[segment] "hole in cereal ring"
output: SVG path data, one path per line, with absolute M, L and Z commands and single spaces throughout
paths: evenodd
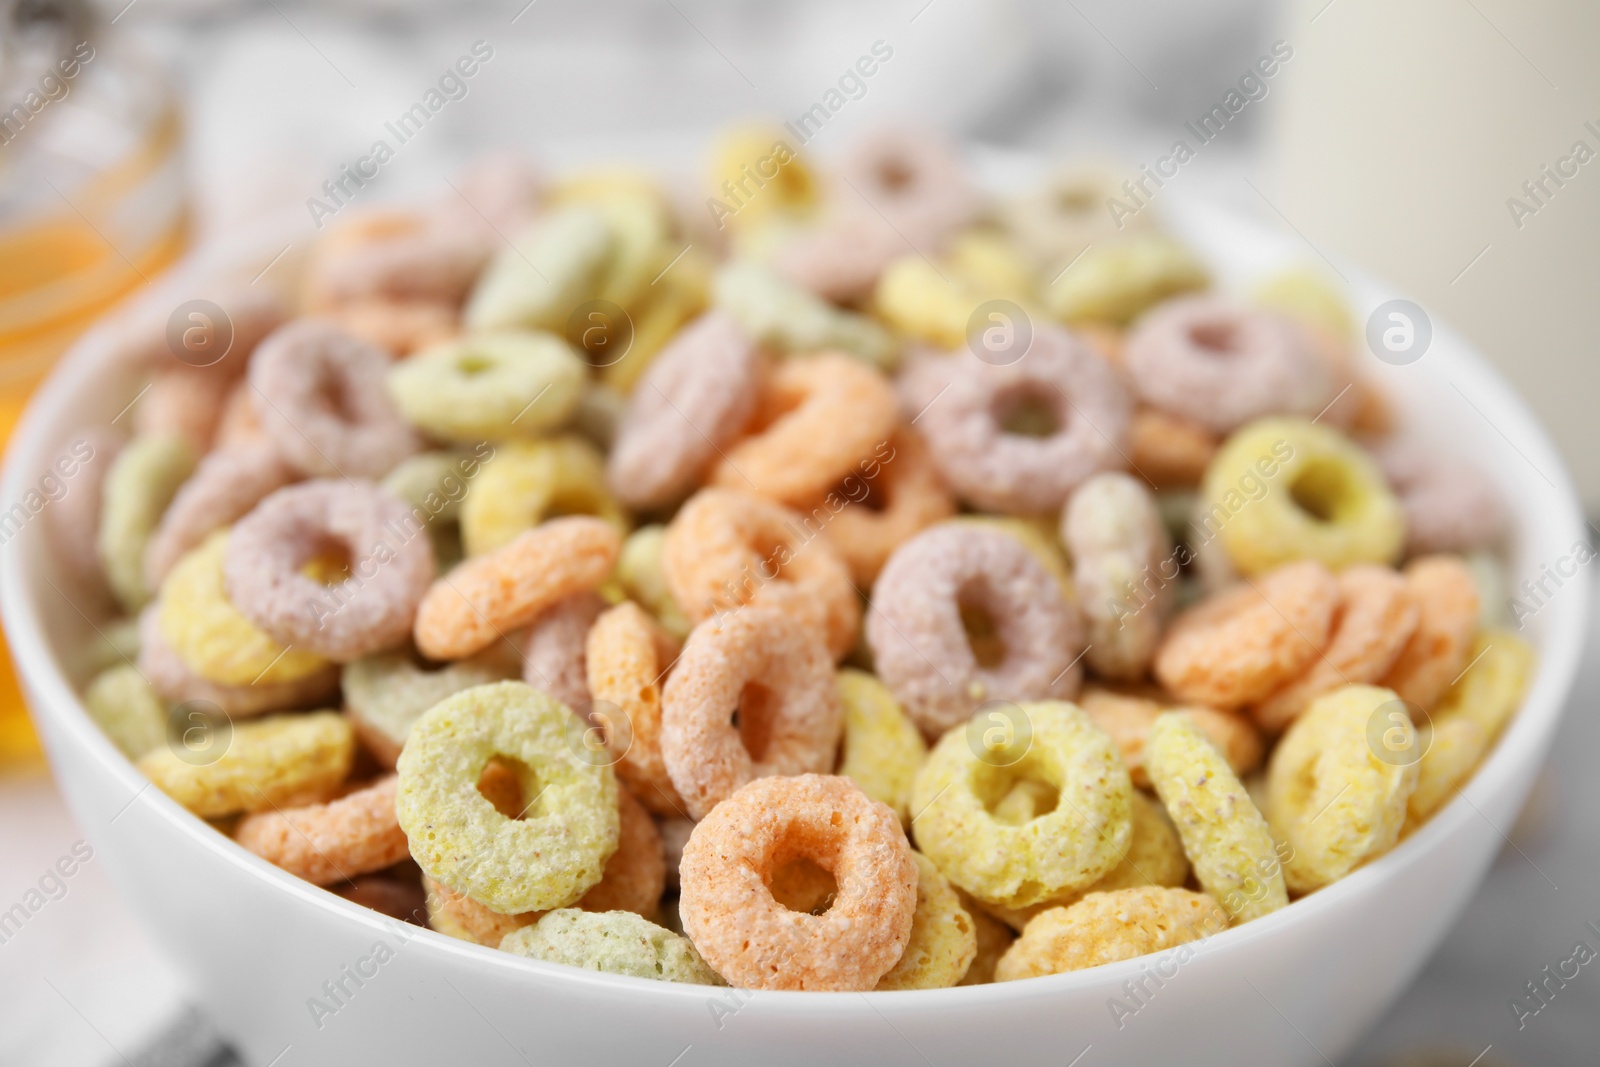
M 961 621 L 975 659 L 980 667 L 990 669 L 997 667 L 1005 659 L 1006 649 L 992 615 L 983 605 L 962 601 L 959 606 Z
M 1191 327 L 1189 333 L 1191 340 L 1196 347 L 1210 354 L 1221 356 L 1231 355 L 1236 351 L 1237 341 L 1236 327 L 1231 321 L 1201 321 Z
M 774 899 L 789 910 L 814 915 L 824 914 L 831 908 L 837 896 L 838 888 L 833 874 L 809 857 L 799 856 L 773 867 L 768 883 Z
M 1345 504 L 1356 492 L 1350 481 L 1346 469 L 1340 464 L 1313 458 L 1301 471 L 1289 488 L 1290 497 L 1300 509 L 1321 522 L 1337 521 Z
M 915 172 L 899 160 L 887 160 L 880 166 L 878 172 L 880 183 L 885 190 L 898 193 L 903 191 L 915 181 Z
M 993 412 L 995 420 L 1003 432 L 1011 435 L 1041 438 L 1053 436 L 1060 431 L 1062 424 L 1054 398 L 1040 389 L 1025 387 L 1000 394 L 996 400 Z
M 1043 780 L 1029 776 L 1026 770 L 1027 761 L 1004 767 L 995 767 L 984 770 L 975 784 L 975 790 L 986 809 L 996 821 L 1010 826 L 1021 826 L 1056 810 L 1060 801 L 1060 793 L 1057 787 Z
M 1083 215 L 1098 209 L 1098 199 L 1092 190 L 1085 188 L 1065 188 L 1058 191 L 1055 200 L 1058 210 L 1065 215 Z
M 456 372 L 465 377 L 472 377 L 490 370 L 495 366 L 495 361 L 487 355 L 470 351 L 461 354 L 456 361 L 455 366 Z
M 477 785 L 478 792 L 501 814 L 510 819 L 524 819 L 536 813 L 541 790 L 537 777 L 531 768 L 521 761 L 509 756 L 497 755 L 490 758 L 480 775 Z
M 763 759 L 770 741 L 772 723 L 777 707 L 777 697 L 771 690 L 755 681 L 745 685 L 732 721 L 740 733 L 742 743 L 753 760 L 759 761 Z
M 325 585 L 336 585 L 350 578 L 354 561 L 348 545 L 342 541 L 334 538 L 322 538 L 310 557 L 300 569 L 301 573 Z

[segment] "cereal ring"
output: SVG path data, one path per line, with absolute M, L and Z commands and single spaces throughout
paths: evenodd
M 970 222 L 980 208 L 980 196 L 970 181 L 956 145 L 947 138 L 931 131 L 888 125 L 856 138 L 839 162 L 836 177 L 843 186 L 836 195 L 848 217 L 858 226 L 886 225 L 914 249 L 925 253 L 937 251 L 952 234 Z
M 605 488 L 605 462 L 590 443 L 571 435 L 540 441 L 503 443 L 483 467 L 477 481 L 462 503 L 460 521 L 464 547 L 468 556 L 477 556 L 499 548 L 553 515 L 592 515 L 605 520 L 626 534 L 629 518 Z
M 1183 700 L 1229 710 L 1262 700 L 1302 672 L 1327 644 L 1339 598 L 1338 580 L 1320 563 L 1308 560 L 1283 566 L 1254 580 L 1217 593 L 1177 617 L 1165 635 L 1154 662 L 1156 678 Z
M 812 213 L 820 197 L 820 178 L 788 144 L 782 129 L 765 127 L 742 127 L 722 132 L 713 150 L 710 184 L 722 193 L 753 181 L 762 192 L 717 218 L 718 227 L 728 223 L 740 229 L 756 227 L 770 223 L 774 218 L 804 220 Z
M 312 672 L 292 680 L 232 685 L 215 683 L 199 676 L 171 647 L 161 634 L 161 607 L 159 601 L 145 609 L 139 617 L 138 667 L 163 699 L 173 704 L 193 703 L 214 705 L 231 718 L 243 718 L 273 711 L 324 706 L 338 695 L 340 680 L 338 666 L 327 662 Z M 220 552 L 216 564 L 216 580 L 220 589 Z
M 918 255 L 904 255 L 889 264 L 877 281 L 871 302 L 876 313 L 899 332 L 947 350 L 955 350 L 966 344 L 974 310 L 988 301 L 1007 300 L 1028 310 L 1037 302 L 1030 270 L 1005 239 L 987 231 L 967 231 L 956 238 L 942 268 Z
M 1060 585 L 1064 596 L 1075 605 L 1077 600 L 1068 561 L 1056 534 L 1057 523 L 1044 516 L 1001 516 L 965 514 L 956 516 L 955 522 L 997 530 L 1016 540 L 1026 548 Z
M 841 212 L 810 227 L 771 227 L 761 233 L 774 248 L 756 250 L 756 258 L 771 259 L 775 277 L 808 296 L 829 304 L 858 304 L 870 297 L 888 265 L 912 250 L 904 239 L 876 218 L 869 220 L 855 214 Z M 746 251 L 755 242 L 745 241 Z
M 1047 278 L 1055 278 L 1089 246 L 1113 240 L 1122 229 L 1148 227 L 1150 215 L 1141 211 L 1113 218 L 1105 205 L 1126 195 L 1120 184 L 1127 176 L 1108 163 L 1094 162 L 1064 168 L 1026 194 L 1001 202 L 998 214 L 1007 231 L 1032 258 L 1036 267 Z
M 662 557 L 666 528 L 658 523 L 637 528 L 624 541 L 613 576 L 627 596 L 641 605 L 668 634 L 681 641 L 693 627 L 693 623 L 678 604 L 669 587 L 663 570 Z
M 1337 390 L 1308 333 L 1295 322 L 1273 313 L 1250 308 L 1223 297 L 1202 294 L 1170 301 L 1143 318 L 1128 335 L 1123 358 L 1134 389 L 1145 402 L 1219 433 L 1227 433 L 1251 421 L 1275 414 L 1317 415 Z
M 994 981 L 995 969 L 1000 959 L 1016 938 L 1016 933 L 1007 925 L 985 913 L 970 896 L 957 888 L 955 892 L 973 922 L 976 944 L 976 953 L 963 978 L 957 984 L 962 986 L 988 984 Z
M 553 519 L 524 533 L 495 552 L 472 558 L 435 581 L 419 605 L 413 630 L 416 645 L 424 655 L 437 659 L 459 659 L 488 647 L 505 632 L 527 624 L 561 599 L 598 588 L 610 573 L 621 544 L 615 527 L 596 519 L 575 516 Z
M 615 237 L 603 214 L 590 205 L 572 204 L 546 214 L 517 234 L 508 246 L 497 253 L 474 285 L 462 317 L 467 330 L 540 329 L 561 332 L 572 309 L 598 287 L 615 247 Z
M 210 447 L 217 428 L 221 409 L 234 383 L 230 378 L 195 373 L 191 370 L 176 370 L 158 374 L 139 398 L 133 412 L 135 437 L 158 436 L 173 436 L 185 439 L 197 453 L 203 453 Z
M 1152 484 L 1161 489 L 1194 487 L 1199 485 L 1220 444 L 1215 434 L 1198 424 L 1152 407 L 1135 408 L 1129 427 L 1128 448 L 1130 465 Z
M 133 762 L 163 743 L 166 738 L 167 710 L 159 695 L 134 666 L 125 664 L 104 670 L 92 680 L 84 694 L 83 703 L 90 716 L 118 749 Z
M 378 479 L 409 455 L 421 450 L 422 442 L 393 403 L 383 385 L 391 363 L 387 353 L 348 334 L 329 321 L 302 318 L 282 328 L 263 341 L 251 361 L 248 380 L 254 391 L 254 407 L 262 426 L 287 461 L 306 475 Z
M 379 482 L 380 488 L 410 505 L 412 517 L 426 528 L 433 547 L 437 568 L 441 574 L 463 558 L 459 521 L 462 505 L 472 479 L 482 470 L 482 463 L 496 454 L 494 446 L 482 441 L 474 450 L 443 450 L 418 453 L 400 462 Z
M 886 686 L 873 675 L 852 668 L 838 671 L 837 682 L 844 718 L 844 739 L 837 773 L 855 781 L 869 797 L 892 808 L 904 823 L 909 819 L 908 805 L 916 773 L 927 756 L 927 746 L 915 724 L 907 718 Z
M 1253 302 L 1291 316 L 1346 344 L 1354 336 L 1355 328 L 1347 303 L 1338 285 L 1323 272 L 1304 266 L 1294 266 L 1277 272 L 1259 283 L 1250 294 Z
M 1206 269 L 1189 250 L 1172 239 L 1158 233 L 1136 233 L 1086 249 L 1076 262 L 1067 266 L 1044 291 L 1050 311 L 1059 319 L 1067 323 L 1099 322 L 1123 326 L 1172 297 L 1204 288 L 1210 283 Z
M 698 623 L 721 611 L 730 611 L 750 603 L 777 607 L 821 632 L 836 659 L 853 647 L 860 629 L 860 603 L 845 566 L 832 547 L 788 508 L 753 496 L 715 487 L 702 490 L 687 501 L 668 526 L 662 548 L 662 569 L 675 600 Z
M 1175 707 L 1158 700 L 1126 694 L 1097 686 L 1087 686 L 1076 701 L 1101 730 L 1113 739 L 1134 784 L 1142 788 L 1150 788 L 1144 754 L 1150 731 L 1158 717 L 1169 712 L 1189 718 L 1225 756 L 1234 773 L 1242 777 L 1259 767 L 1263 753 L 1263 742 L 1249 721 L 1242 716 L 1203 707 Z
M 895 392 L 881 374 L 844 355 L 827 353 L 784 363 L 771 375 L 762 392 L 752 434 L 728 448 L 710 474 L 711 484 L 756 494 L 793 507 L 810 501 L 853 472 L 864 458 L 884 449 L 896 423 L 897 407 Z
M 896 549 L 876 583 L 866 630 L 878 674 L 926 736 L 933 737 L 963 722 L 987 699 L 1024 700 L 1071 697 L 1082 679 L 1076 663 L 1083 646 L 1081 619 L 1050 574 L 1020 542 L 999 531 L 961 522 L 933 526 Z M 999 658 L 980 659 L 966 633 L 963 611 L 992 627 L 1000 642 Z
M 1250 709 L 1254 719 L 1264 730 L 1280 733 L 1317 695 L 1342 685 L 1376 683 L 1388 673 L 1417 628 L 1420 615 L 1418 607 L 1406 590 L 1406 581 L 1392 569 L 1360 563 L 1338 574 L 1340 604 L 1335 612 L 1329 641 L 1317 659 L 1299 676 Z
M 537 436 L 565 424 L 575 408 L 587 377 L 584 364 L 562 339 L 551 334 L 508 330 L 489 333 L 476 333 L 428 349 L 393 366 L 385 378 L 388 394 L 405 418 L 432 437 L 460 442 Z
M 536 911 L 507 915 L 501 914 L 463 894 L 458 893 L 424 874 L 423 878 L 429 927 L 450 937 L 496 948 L 507 935 L 533 924 L 548 912 Z
M 322 711 L 308 714 L 281 715 L 233 725 L 230 742 L 221 757 L 208 764 L 193 764 L 180 757 L 170 746 L 157 747 L 137 761 L 138 769 L 171 798 L 203 819 L 289 806 L 337 788 L 349 774 L 354 754 L 354 737 L 347 722 L 334 711 Z
M 185 664 L 202 679 L 227 686 L 244 686 L 297 681 L 323 670 L 329 661 L 309 649 L 287 648 L 262 630 L 233 604 L 225 590 L 225 560 L 230 533 L 220 529 L 174 564 L 163 584 L 157 610 L 160 635 Z
M 1142 483 L 1123 473 L 1093 475 L 1074 491 L 1061 515 L 1060 536 L 1074 562 L 1074 582 L 1080 607 L 1088 628 L 1085 656 L 1091 669 L 1104 677 L 1137 680 L 1146 675 L 1172 601 L 1172 587 L 1161 576 L 1171 561 L 1172 545 L 1153 497 Z
M 116 352 L 112 360 L 138 373 L 187 373 L 206 378 L 236 378 L 244 372 L 251 354 L 260 341 L 285 322 L 290 314 L 283 301 L 266 286 L 252 284 L 242 279 L 221 278 L 205 281 L 201 292 L 185 292 L 182 296 L 202 298 L 220 307 L 231 335 L 228 346 L 219 356 L 209 350 L 218 325 L 206 311 L 192 311 L 186 320 L 190 325 L 178 340 L 185 350 L 180 355 L 168 333 L 175 300 L 170 288 L 153 288 L 129 306 L 128 312 L 119 314 L 113 342 Z
M 356 299 L 338 308 L 330 317 L 346 332 L 386 351 L 396 358 L 402 358 L 453 340 L 460 334 L 457 311 L 452 305 L 430 301 L 400 300 L 378 296 Z
M 97 541 L 98 552 L 107 581 L 118 600 L 128 610 L 136 610 L 151 599 L 152 589 L 145 582 L 144 553 L 170 502 L 193 472 L 198 458 L 192 446 L 184 438 L 173 436 L 136 437 L 117 453 L 105 474 L 102 486 Z
M 411 650 L 381 652 L 343 665 L 341 677 L 346 713 L 360 741 L 382 766 L 392 770 L 413 724 L 434 705 L 463 690 L 515 677 L 517 672 L 503 657 L 486 653 L 472 659 L 450 663 L 436 669 L 426 668 Z
M 917 533 L 955 514 L 955 502 L 940 480 L 922 437 L 909 427 L 900 426 L 889 439 L 888 456 L 868 461 L 859 474 L 848 474 L 829 494 L 858 506 L 841 506 L 835 511 L 829 498 L 807 510 L 814 516 L 819 506 L 828 505 L 832 520 L 824 527 L 825 536 L 844 560 L 856 584 L 869 589 L 894 550 Z
M 1418 782 L 1408 801 L 1406 821 L 1401 833 L 1402 838 L 1415 831 L 1454 795 L 1469 778 L 1488 750 L 1491 740 L 1477 721 L 1463 716 L 1455 716 L 1437 720 L 1417 730 L 1417 744 L 1424 754 L 1418 762 Z
M 1162 715 L 1152 727 L 1146 749 L 1146 765 L 1150 779 L 1175 825 L 1200 886 L 1223 906 L 1235 923 L 1247 922 L 1287 905 L 1288 900 L 1273 838 L 1266 823 L 1221 753 L 1192 721 L 1176 714 Z
M 673 817 L 669 816 L 656 819 L 658 832 L 662 843 L 666 875 L 665 886 L 676 894 L 680 884 L 679 873 L 683 849 L 697 823 L 686 817 Z M 681 924 L 671 927 L 681 932 Z M 673 907 L 674 913 L 676 906 L 674 902 Z
M 147 545 L 144 558 L 145 580 L 152 589 L 158 587 L 176 561 L 207 538 L 210 534 L 239 520 L 270 494 L 294 481 L 296 476 L 282 460 L 273 444 L 261 441 L 220 449 L 202 458 L 191 477 L 178 490 Z
M 1112 870 L 1129 848 L 1132 834 L 1131 784 L 1111 742 L 1075 705 L 1050 701 L 1020 705 L 1021 725 L 1005 719 L 1003 729 L 990 726 L 979 746 L 970 739 L 975 729 L 951 729 L 937 743 L 915 779 L 911 803 L 914 831 L 919 847 L 951 881 L 982 901 L 1019 909 L 1092 884 Z M 1019 826 L 997 820 L 991 810 L 1021 780 L 1040 782 L 1059 804 Z M 972 720 L 978 727 L 1005 716 L 980 714 Z M 991 745 L 992 736 L 1004 732 L 1003 744 Z
M 674 786 L 661 753 L 662 707 L 661 680 L 677 656 L 677 644 L 638 605 L 626 601 L 600 614 L 589 627 L 585 645 L 586 682 L 595 704 L 616 706 L 627 725 L 628 744 L 613 766 L 619 777 L 649 810 L 664 816 L 684 813 L 684 805 Z
M 72 478 L 72 487 L 49 508 L 50 536 L 55 552 L 69 574 L 81 576 L 92 584 L 104 576 L 98 543 L 104 484 L 115 458 L 125 443 L 125 438 L 112 427 L 87 427 L 74 432 L 70 446 L 63 450 L 52 465 L 61 478 Z
M 573 716 L 550 697 L 518 682 L 503 682 L 459 692 L 434 707 L 415 724 L 400 756 L 396 811 L 410 841 L 413 856 L 427 875 L 503 914 L 563 907 L 575 901 L 600 880 L 605 862 L 617 847 L 619 828 L 617 785 L 611 769 L 573 757 L 566 737 Z M 496 755 L 516 761 L 522 796 L 530 805 L 521 819 L 507 818 L 475 786 L 486 764 Z
M 1131 407 L 1125 390 L 1114 374 L 1087 346 L 1061 329 L 1039 325 L 1024 357 L 1006 365 L 991 365 L 968 353 L 951 356 L 938 371 L 948 389 L 928 404 L 919 417 L 937 468 L 956 494 L 977 508 L 1012 513 L 1052 512 L 1061 507 L 1073 490 L 1091 474 L 1125 465 L 1123 450 Z M 1018 432 L 1009 429 L 1019 420 L 1038 420 Z
M 670 505 L 688 493 L 722 446 L 737 434 L 755 409 L 759 364 L 756 349 L 734 319 L 725 313 L 709 312 L 687 326 L 657 356 L 631 395 L 607 468 L 608 484 L 620 500 L 635 508 L 652 509 Z
M 1406 553 L 1413 556 L 1444 552 L 1464 553 L 1497 545 L 1506 530 L 1506 517 L 1503 499 L 1493 483 L 1477 466 L 1454 458 L 1433 453 L 1416 441 L 1396 437 L 1374 447 L 1373 455 L 1388 482 L 1399 497 L 1406 516 Z
M 1429 710 L 1466 666 L 1469 647 L 1476 631 L 1480 611 L 1476 583 L 1464 562 L 1456 556 L 1430 556 L 1410 561 L 1403 571 L 1406 593 L 1419 609 L 1418 625 L 1380 684 L 1395 691 L 1403 700 Z
M 224 568 L 228 601 L 270 636 L 291 648 L 307 650 L 339 663 L 403 643 L 420 602 L 434 578 L 433 549 L 404 503 L 373 485 L 328 479 L 301 483 L 273 492 L 235 526 L 228 538 Z M 323 582 L 302 572 L 306 565 L 329 551 L 341 551 L 349 558 L 348 577 L 336 582 Z
M 954 890 L 932 862 L 918 852 L 912 852 L 918 874 L 916 903 L 910 937 L 900 959 L 878 982 L 874 989 L 890 990 L 945 988 L 958 984 L 977 954 L 977 942 L 974 921 L 961 903 Z
M 699 624 L 690 636 L 662 693 L 660 747 L 665 767 L 690 816 L 700 819 L 750 780 L 767 776 L 832 772 L 843 728 L 843 713 L 830 657 L 815 631 L 779 609 L 751 606 Z
M 535 924 L 507 935 L 499 946 L 504 951 L 526 957 L 601 972 L 655 980 L 714 986 L 727 985 L 704 961 L 689 940 L 627 911 L 615 911 L 598 914 L 567 908 L 549 912 Z
M 683 853 L 679 910 L 686 933 L 716 971 L 743 989 L 871 990 L 902 956 L 911 934 L 919 873 L 896 816 L 843 777 L 808 775 L 753 780 L 714 809 L 696 827 Z M 796 861 L 808 861 L 830 873 L 839 890 L 829 909 L 818 916 L 791 911 L 775 899 L 769 887 L 773 873 Z
M 712 289 L 714 305 L 730 316 L 755 343 L 779 352 L 797 354 L 830 350 L 845 352 L 872 366 L 891 371 L 898 358 L 898 344 L 892 335 L 872 318 L 838 308 L 764 266 L 750 261 L 735 261 L 723 266 L 715 276 Z M 901 243 L 892 254 L 898 255 L 906 251 Z
M 238 445 L 265 442 L 267 438 L 255 410 L 254 392 L 247 379 L 236 382 L 223 404 L 213 442 L 215 449 L 227 449 Z
M 1270 418 L 1248 425 L 1226 441 L 1206 471 L 1201 496 L 1212 511 L 1203 528 L 1216 536 L 1239 571 L 1250 576 L 1294 560 L 1315 559 L 1335 569 L 1357 563 L 1392 563 L 1398 558 L 1405 538 L 1405 515 L 1371 458 L 1337 431 L 1298 419 Z
M 354 877 L 346 884 L 327 887 L 329 891 L 351 902 L 407 923 L 421 925 L 425 922 L 427 913 L 425 894 L 414 864 L 408 860 L 398 868 Z
M 1393 690 L 1353 684 L 1322 695 L 1290 726 L 1274 750 L 1268 765 L 1268 812 L 1273 834 L 1289 847 L 1283 873 L 1290 892 L 1305 893 L 1342 878 L 1358 866 L 1388 851 L 1398 839 L 1419 776 L 1416 760 L 1400 765 L 1378 759 L 1368 740 L 1369 723 L 1377 709 L 1386 708 L 1389 720 L 1402 723 L 1408 741 L 1415 742 L 1415 731 Z
M 648 919 L 656 917 L 665 884 L 665 861 L 660 835 L 651 816 L 627 788 L 618 786 L 619 828 L 617 849 L 606 862 L 600 881 L 587 891 L 574 906 L 589 912 L 631 912 Z
M 235 828 L 233 838 L 244 848 L 307 881 L 323 886 L 348 879 L 353 876 L 386 868 L 409 857 L 407 840 L 393 812 L 397 778 L 392 773 L 365 787 L 326 803 L 246 815 Z
M 364 298 L 379 297 L 412 301 L 435 301 L 450 305 L 459 304 L 489 259 L 492 247 L 479 229 L 457 226 L 445 213 L 375 209 L 362 212 L 340 223 L 318 244 L 309 267 L 306 288 L 313 307 L 325 308 Z
M 1002 982 L 1068 972 L 1131 959 L 1208 937 L 1227 928 L 1228 914 L 1209 896 L 1179 888 L 1149 886 L 1091 894 L 1067 908 L 1051 909 L 1037 916 L 996 965 L 995 981 Z
M 459 224 L 487 229 L 491 234 L 515 232 L 523 228 L 535 217 L 546 194 L 548 181 L 540 169 L 516 153 L 496 151 L 482 155 L 467 163 L 454 180 L 459 196 L 447 198 L 441 208 L 441 214 L 450 216 Z
M 632 341 L 623 357 L 590 358 L 598 365 L 600 382 L 623 397 L 632 393 L 644 373 L 683 329 L 708 309 L 714 264 L 709 254 L 691 248 L 648 292 L 640 305 L 628 315 L 632 323 Z M 608 344 L 611 335 L 604 333 Z
M 579 716 L 587 714 L 591 698 L 586 678 L 585 647 L 588 629 L 609 604 L 595 592 L 584 592 L 559 602 L 540 615 L 530 626 L 523 651 L 524 659 L 523 680 L 529 685 L 547 692 Z

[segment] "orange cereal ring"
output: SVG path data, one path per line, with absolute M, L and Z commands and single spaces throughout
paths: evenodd
M 620 550 L 621 539 L 615 527 L 597 518 L 573 516 L 551 520 L 526 532 L 494 552 L 469 559 L 433 583 L 419 605 L 414 626 L 415 646 L 427 657 L 438 660 L 464 658 L 487 647 L 510 630 L 527 624 L 561 599 L 598 588 L 610 574 Z
M 1219 437 L 1200 424 L 1152 407 L 1138 407 L 1133 414 L 1129 429 L 1128 446 L 1130 465 L 1158 488 L 1187 488 L 1199 485 L 1206 469 L 1220 444 Z
M 821 630 L 834 657 L 841 657 L 854 646 L 860 625 L 861 607 L 846 566 L 832 547 L 798 515 L 781 505 L 739 492 L 714 487 L 702 490 L 687 501 L 668 526 L 662 552 L 662 568 L 673 596 L 695 623 L 716 613 L 756 603 L 777 606 Z
M 1247 717 L 1204 707 L 1171 706 L 1157 699 L 1124 693 L 1096 686 L 1087 686 L 1076 700 L 1079 706 L 1116 745 L 1134 784 L 1142 788 L 1150 788 L 1151 783 L 1145 766 L 1144 749 L 1155 720 L 1165 712 L 1175 712 L 1192 720 L 1224 756 L 1233 772 L 1242 778 L 1261 765 L 1264 747 L 1260 736 Z
M 859 475 L 847 475 L 831 495 L 844 497 L 849 503 L 834 514 L 824 529 L 826 537 L 846 563 L 856 584 L 869 589 L 894 549 L 924 529 L 955 514 L 955 501 L 940 479 L 922 437 L 909 427 L 900 427 L 890 437 L 888 456 L 867 465 Z
M 396 818 L 394 806 L 397 777 L 391 774 L 372 784 L 327 803 L 246 815 L 235 828 L 234 837 L 241 846 L 307 881 L 321 886 L 347 880 L 353 876 L 386 868 L 409 857 L 407 839 Z
M 836 776 L 807 775 L 791 778 L 764 778 L 745 785 L 696 826 L 683 853 L 679 910 L 685 932 L 709 964 L 733 985 L 751 989 L 870 990 L 898 961 L 909 941 L 916 901 L 917 869 L 897 816 L 887 806 L 870 800 L 853 782 Z M 838 888 L 831 907 L 818 916 L 792 911 L 776 900 L 770 887 L 776 871 L 803 859 L 828 872 Z
M 728 448 L 710 476 L 712 484 L 753 493 L 792 506 L 812 500 L 856 469 L 858 463 L 887 441 L 896 421 L 897 403 L 895 392 L 883 375 L 856 359 L 836 352 L 783 362 L 769 378 L 759 399 L 754 434 Z
M 201 454 L 210 447 L 219 421 L 219 414 L 234 382 L 218 373 L 212 374 L 183 370 L 160 374 L 152 381 L 138 401 L 133 414 L 135 435 L 171 435 L 183 437 Z
M 456 309 L 448 304 L 421 300 L 399 300 L 378 296 L 357 299 L 339 308 L 333 317 L 348 333 L 388 351 L 394 357 L 405 357 L 434 345 L 452 340 L 461 332 Z
M 1279 732 L 1303 711 L 1316 696 L 1345 684 L 1374 683 L 1389 671 L 1417 628 L 1420 610 L 1407 591 L 1405 580 L 1391 568 L 1369 564 L 1356 564 L 1338 574 L 1340 597 L 1327 647 L 1305 672 L 1252 708 L 1253 718 L 1264 730 Z
M 1212 595 L 1174 620 L 1157 652 L 1153 668 L 1158 679 L 1181 699 L 1228 710 L 1259 701 L 1302 672 L 1326 645 L 1339 597 L 1339 582 L 1325 566 L 1310 560 L 1287 564 L 1247 582 Z
M 754 605 L 699 624 L 690 636 L 662 695 L 661 753 L 669 776 L 692 817 L 703 818 L 719 803 L 754 778 L 832 771 L 845 723 L 831 660 L 816 631 L 779 609 Z
M 1426 709 L 1431 708 L 1463 670 L 1479 618 L 1479 596 L 1470 570 L 1459 557 L 1440 555 L 1414 559 L 1403 569 L 1406 590 L 1421 612 L 1415 631 L 1379 685 L 1394 691 L 1401 699 Z
M 661 755 L 662 705 L 662 678 L 679 653 L 677 643 L 638 605 L 629 600 L 604 612 L 590 625 L 585 646 L 587 684 L 593 701 L 598 705 L 615 705 L 628 725 L 629 744 L 612 768 L 647 809 L 664 816 L 682 815 L 686 812 Z
M 215 449 L 227 449 L 238 445 L 259 443 L 267 439 L 255 410 L 254 391 L 246 380 L 235 385 L 224 401 L 213 442 Z

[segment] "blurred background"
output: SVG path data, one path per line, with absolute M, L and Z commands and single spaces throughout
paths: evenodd
M 1173 180 L 1299 234 L 1309 257 L 1344 256 L 1361 263 L 1478 343 L 1547 421 L 1593 514 L 1600 515 L 1600 423 L 1589 410 L 1600 394 L 1600 363 L 1589 350 L 1600 323 L 1600 162 L 1599 5 L 1571 0 L 1128 0 L 499 0 L 495 2 L 118 0 L 95 4 L 0 0 L 0 441 L 56 355 L 102 311 L 152 279 L 188 247 L 251 228 L 276 227 L 289 247 L 316 234 L 306 201 L 371 147 L 475 41 L 491 53 L 458 98 L 398 149 L 360 196 L 373 200 L 435 192 L 463 161 L 488 148 L 513 148 L 551 166 L 633 160 L 698 174 L 715 130 L 738 118 L 794 119 L 877 41 L 894 55 L 814 142 L 824 154 L 861 127 L 907 116 L 946 128 L 975 148 L 1052 158 L 1089 154 L 1152 163 L 1268 52 L 1291 53 L 1252 103 Z M 1599 833 L 1585 825 L 1600 799 L 1583 759 L 1600 741 L 1600 729 L 1571 714 L 1554 763 L 1483 893 L 1415 988 L 1368 1040 L 1356 1062 L 1385 1065 L 1590 1063 L 1600 979 L 1580 979 L 1522 1030 L 1507 1003 L 1544 964 L 1567 957 L 1587 920 L 1600 920 L 1594 865 Z M 91 863 L 51 918 L 0 947 L 0 1063 L 232 1063 Z M 46 777 L 2 655 L 0 659 L 0 900 L 12 901 L 75 834 Z M 1578 712 L 1600 685 L 1591 666 L 1577 693 Z

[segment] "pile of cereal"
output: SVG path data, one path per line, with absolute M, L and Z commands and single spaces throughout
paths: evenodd
M 860 141 L 824 173 L 771 134 L 737 133 L 720 148 L 706 206 L 643 174 L 610 171 L 551 181 L 514 160 L 477 165 L 436 205 L 344 212 L 315 247 L 294 300 L 218 282 L 194 342 L 153 305 L 122 318 L 119 357 L 141 377 L 131 437 L 88 429 L 81 481 L 54 512 L 60 557 L 121 607 L 85 702 L 108 736 L 167 795 L 269 862 L 359 903 L 506 952 L 620 975 L 761 989 L 914 989 L 1002 981 L 1096 966 L 1198 940 L 1279 909 L 1386 853 L 1456 794 L 1520 704 L 1532 651 L 1494 618 L 1504 513 L 1486 477 L 1398 432 L 1382 395 L 1360 374 L 1341 297 L 1313 273 L 1280 273 L 1244 297 L 1213 291 L 1205 265 L 1141 214 L 1115 227 L 1101 207 L 1114 178 L 1074 170 L 1013 201 L 984 196 L 940 137 L 898 129 Z

